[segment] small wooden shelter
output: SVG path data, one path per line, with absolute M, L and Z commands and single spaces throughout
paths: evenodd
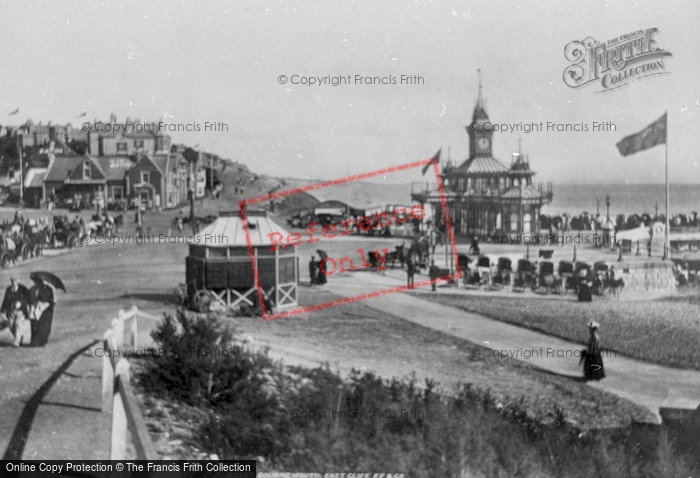
M 193 304 L 207 296 L 219 301 L 232 308 L 244 303 L 252 306 L 257 299 L 257 295 L 246 235 L 239 211 L 225 213 L 221 213 L 219 218 L 200 232 L 190 246 L 190 253 L 186 260 L 186 275 L 188 294 Z M 256 263 L 261 287 L 274 302 L 277 309 L 297 306 L 299 266 L 298 257 L 294 247 L 280 248 L 273 252 L 268 234 L 277 232 L 287 235 L 286 231 L 267 216 L 267 211 L 246 211 L 247 223 L 253 257 Z

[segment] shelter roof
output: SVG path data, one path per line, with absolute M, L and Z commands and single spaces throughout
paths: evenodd
M 214 222 L 203 229 L 194 239 L 194 244 L 210 247 L 247 247 L 246 235 L 240 215 L 236 212 L 222 213 Z M 279 225 L 263 211 L 250 211 L 246 213 L 247 224 L 252 247 L 267 246 L 272 246 L 268 234 L 281 233 L 286 237 L 288 233 L 283 227 Z
M 461 165 L 457 169 L 457 171 L 465 173 L 508 173 L 509 169 L 496 159 L 490 156 L 475 156 L 475 157 L 468 159 Z

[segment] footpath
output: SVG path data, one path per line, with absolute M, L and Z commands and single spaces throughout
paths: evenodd
M 582 377 L 582 370 L 573 354 L 579 352 L 584 346 L 454 308 L 426 301 L 404 293 L 392 293 L 366 300 L 366 304 L 373 309 L 458 337 L 491 349 L 515 354 L 526 349 L 543 350 L 542 354 L 533 355 L 530 359 L 514 358 L 556 374 L 573 377 Z M 614 394 L 647 408 L 660 420 L 659 407 L 697 409 L 700 403 L 700 372 L 675 369 L 642 362 L 618 354 L 604 357 L 606 378 L 598 382 L 588 382 L 589 385 Z M 389 271 L 385 274 L 365 272 L 340 276 L 331 279 L 325 287 L 330 291 L 341 296 L 349 297 L 405 284 L 405 271 L 399 270 Z M 439 287 L 436 293 L 428 287 L 417 289 L 418 294 L 428 294 L 455 293 L 455 286 Z M 416 276 L 416 282 L 426 280 L 426 276 Z M 557 351 L 548 355 L 547 350 Z

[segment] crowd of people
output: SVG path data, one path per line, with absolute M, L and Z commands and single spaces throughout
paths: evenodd
M 570 215 L 566 214 L 556 215 L 540 215 L 540 230 L 561 231 L 600 230 L 605 226 L 608 221 L 606 216 L 599 214 L 590 214 L 586 212 L 578 215 Z M 645 213 L 643 214 L 620 214 L 610 218 L 610 223 L 614 226 L 615 230 L 626 230 L 633 229 L 644 226 L 648 226 L 657 221 L 665 223 L 666 216 L 662 214 L 654 216 Z M 700 219 L 697 212 L 693 212 L 689 215 L 683 213 L 670 216 L 670 225 L 673 227 L 700 227 Z

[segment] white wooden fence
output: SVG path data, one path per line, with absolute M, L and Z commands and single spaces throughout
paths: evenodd
M 110 460 L 126 460 L 127 431 L 131 431 L 131 437 L 137 453 L 137 458 L 141 460 L 158 460 L 159 458 L 152 443 L 130 382 L 129 373 L 129 363 L 124 357 L 124 349 L 137 349 L 138 316 L 158 321 L 159 318 L 140 311 L 134 306 L 129 312 L 119 311 L 118 317 L 112 321 L 112 327 L 105 332 L 104 339 L 103 378 L 103 400 L 102 411 L 112 415 L 111 447 L 110 454 Z M 129 347 L 125 347 L 125 333 L 127 320 L 129 324 Z

